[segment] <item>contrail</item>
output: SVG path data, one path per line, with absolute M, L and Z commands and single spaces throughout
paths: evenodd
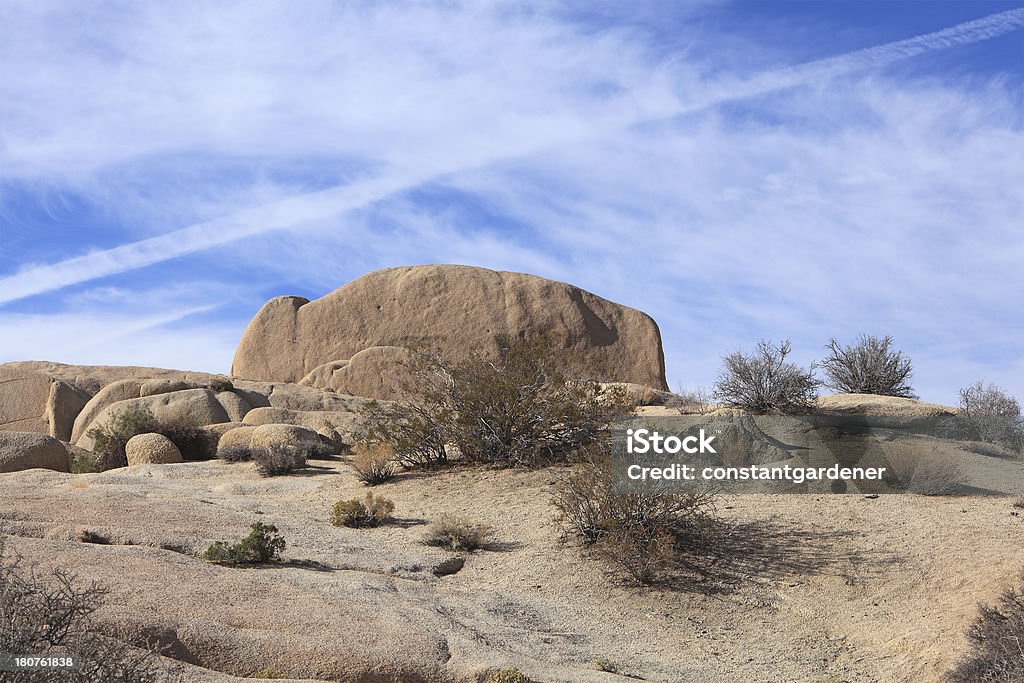
M 6 303 L 94 279 L 144 267 L 267 232 L 292 228 L 307 222 L 331 217 L 368 206 L 387 197 L 445 175 L 492 163 L 504 157 L 500 156 L 449 168 L 401 170 L 389 176 L 294 196 L 268 205 L 247 209 L 216 220 L 196 224 L 154 237 L 47 265 L 34 266 L 0 279 L 0 304 Z M 701 99 L 684 104 L 667 115 L 672 116 L 706 109 L 717 105 L 851 72 L 874 68 L 926 53 L 988 40 L 1024 27 L 1024 9 L 1012 9 L 930 33 L 792 67 L 764 73 L 751 79 L 731 83 L 710 90 Z M 667 118 L 664 114 L 653 119 L 649 116 L 614 122 L 616 130 L 647 122 Z M 550 144 L 556 140 L 543 140 L 526 150 L 518 149 L 514 157 Z M 593 128 L 582 135 L 583 139 L 610 132 L 604 128 Z

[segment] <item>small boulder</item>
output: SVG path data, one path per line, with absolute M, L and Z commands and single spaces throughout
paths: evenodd
M 165 436 L 154 433 L 135 435 L 126 443 L 125 450 L 129 466 L 141 464 L 167 464 L 184 462 L 181 453 L 172 441 Z
M 253 448 L 266 448 L 276 445 L 309 446 L 322 447 L 324 442 L 318 433 L 310 429 L 296 425 L 282 424 L 269 424 L 256 427 L 251 435 L 249 445 Z
M 0 431 L 0 473 L 13 472 L 35 468 L 49 469 L 61 472 L 70 472 L 68 452 L 60 441 L 52 437 L 37 433 Z
M 218 450 L 231 446 L 250 446 L 252 435 L 257 426 L 246 425 L 234 428 L 227 431 L 222 434 L 218 442 Z

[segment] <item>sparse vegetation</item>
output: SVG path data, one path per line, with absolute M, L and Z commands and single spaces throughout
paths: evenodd
M 538 683 L 528 677 L 516 668 L 506 668 L 492 673 L 488 679 L 488 683 Z
M 358 478 L 368 486 L 375 486 L 386 482 L 396 477 L 395 454 L 394 446 L 389 443 L 381 443 L 371 444 L 361 443 L 355 445 L 351 464 Z
M 217 458 L 225 462 L 232 463 L 251 461 L 253 458 L 253 454 L 252 450 L 249 446 L 241 444 L 236 444 L 222 448 L 217 451 Z
M 552 353 L 550 345 L 539 339 L 518 340 L 499 336 L 497 359 L 479 351 L 460 363 L 448 363 L 436 354 L 415 352 L 409 368 L 408 405 L 384 407 L 375 403 L 364 412 L 367 424 L 366 441 L 391 443 L 398 459 L 406 467 L 428 467 L 448 462 L 451 448 L 466 462 L 532 467 L 573 459 L 581 449 L 594 442 L 613 416 L 625 412 L 623 392 L 602 392 L 599 384 L 578 377 L 560 355 Z
M 233 391 L 234 387 L 233 383 L 228 377 L 214 377 L 207 383 L 210 390 L 216 393 L 227 391 Z
M 673 405 L 682 415 L 704 415 L 708 413 L 713 406 L 713 399 L 711 391 L 701 385 L 690 391 L 684 387 L 680 387 L 677 393 L 678 398 Z
M 723 368 L 715 385 L 715 397 L 727 405 L 755 413 L 803 414 L 813 410 L 819 384 L 813 375 L 813 368 L 806 370 L 786 361 L 791 351 L 791 343 L 787 340 L 776 346 L 767 341 L 761 340 L 754 354 L 748 355 L 738 351 L 723 357 Z
M 50 656 L 72 652 L 80 658 L 81 668 L 73 670 L 28 671 L 12 674 L 18 681 L 35 682 L 64 681 L 78 683 L 97 681 L 119 681 L 123 683 L 150 683 L 170 679 L 174 673 L 163 669 L 153 652 L 132 647 L 117 639 L 100 635 L 94 631 L 91 617 L 103 604 L 110 591 L 98 583 L 83 584 L 73 573 L 58 568 L 46 575 L 40 574 L 35 567 L 26 566 L 17 554 L 6 554 L 2 537 L 0 537 L 0 652 Z M 9 680 L 1 671 L 0 679 Z
M 997 444 L 1018 452 L 1024 447 L 1024 423 L 1021 419 L 1021 408 L 1018 400 L 995 385 L 979 381 L 971 385 L 960 389 L 960 415 L 955 419 L 961 431 L 960 438 L 976 439 L 989 443 Z
M 286 549 L 286 542 L 283 536 L 279 535 L 277 527 L 272 524 L 265 524 L 261 522 L 257 522 L 251 525 L 251 533 L 236 544 L 231 544 L 221 541 L 216 542 L 205 551 L 203 556 L 206 560 L 216 563 L 231 566 L 245 564 L 254 564 L 271 562 L 280 559 L 280 553 Z
M 821 365 L 826 377 L 825 385 L 839 392 L 872 394 L 910 398 L 916 398 L 909 381 L 913 373 L 911 361 L 899 351 L 892 349 L 893 339 L 889 335 L 881 338 L 871 335 L 861 335 L 857 343 L 850 346 L 842 346 L 833 337 L 826 346 L 828 353 Z
M 1021 576 L 1017 586 L 1006 589 L 993 606 L 980 605 L 978 616 L 966 633 L 971 646 L 969 653 L 949 675 L 949 680 L 955 683 L 974 683 L 978 682 L 1019 683 L 1024 682 L 1024 576 Z
M 597 671 L 612 673 L 617 674 L 621 673 L 621 668 L 618 663 L 613 660 L 606 658 L 599 658 L 594 661 L 594 666 Z
M 371 493 L 367 493 L 366 497 L 361 500 L 357 498 L 338 502 L 333 507 L 330 521 L 332 525 L 354 528 L 361 528 L 376 527 L 388 522 L 395 507 L 393 501 L 382 496 L 375 496 Z
M 214 435 L 209 431 L 203 428 L 193 419 L 183 416 L 178 416 L 170 419 L 156 420 L 154 431 L 163 435 L 173 442 L 185 459 L 192 460 L 207 460 L 213 458 L 216 454 L 217 441 Z
M 251 449 L 251 455 L 256 464 L 257 471 L 261 476 L 268 477 L 286 475 L 297 469 L 301 469 L 306 466 L 307 452 L 301 447 L 285 444 L 273 444 L 267 447 Z
M 894 474 L 907 491 L 922 495 L 937 496 L 954 494 L 967 480 L 958 457 L 954 454 L 937 450 L 933 444 L 908 442 L 903 440 L 897 440 L 886 446 L 886 457 L 889 471 Z
M 118 412 L 114 413 L 105 424 L 93 427 L 86 432 L 86 436 L 93 440 L 93 451 L 96 457 L 92 464 L 96 471 L 104 471 L 115 468 L 126 467 L 128 463 L 125 448 L 128 440 L 139 434 L 156 432 L 159 426 L 157 420 L 149 410 L 135 407 L 128 407 Z
M 424 541 L 428 545 L 437 546 L 457 551 L 472 551 L 485 547 L 491 532 L 490 526 L 472 523 L 467 517 L 452 515 L 445 513 L 438 520 L 431 524 Z
M 598 556 L 640 584 L 659 583 L 688 553 L 700 552 L 705 533 L 713 521 L 713 495 L 706 490 L 684 489 L 673 483 L 653 481 L 628 485 L 615 481 L 612 461 L 606 456 L 595 458 L 572 472 L 557 485 L 554 502 L 564 528 L 594 548 Z

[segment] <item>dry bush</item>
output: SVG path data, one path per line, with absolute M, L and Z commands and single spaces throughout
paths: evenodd
M 253 451 L 251 447 L 241 444 L 235 444 L 219 449 L 216 454 L 218 459 L 228 463 L 233 463 L 251 461 L 253 458 Z
M 472 551 L 486 547 L 491 531 L 489 526 L 472 523 L 468 518 L 445 513 L 429 527 L 424 542 L 428 545 L 437 546 L 457 551 Z
M 182 416 L 177 416 L 169 419 L 157 420 L 154 431 L 163 435 L 173 442 L 185 459 L 194 460 L 208 460 L 215 457 L 217 448 L 217 438 L 209 431 L 204 429 L 193 419 Z
M 47 575 L 40 574 L 35 567 L 26 566 L 18 555 L 5 554 L 3 540 L 0 536 L 0 653 L 48 656 L 63 656 L 74 655 L 80 658 L 81 667 L 76 670 L 50 670 L 9 673 L 0 672 L 0 680 L 15 680 L 27 683 L 117 681 L 124 683 L 150 683 L 175 679 L 174 673 L 163 669 L 154 652 L 134 648 L 121 641 L 101 635 L 94 630 L 91 617 L 102 606 L 109 591 L 98 583 L 82 584 L 74 574 L 62 569 L 55 569 Z
M 379 526 L 391 520 L 391 515 L 395 506 L 393 501 L 382 496 L 375 496 L 369 492 L 363 500 L 357 498 L 344 501 L 338 501 L 333 507 L 330 521 L 332 525 L 354 528 L 363 528 Z
M 952 453 L 938 451 L 927 444 L 908 442 L 898 440 L 886 446 L 886 460 L 888 464 L 888 471 L 894 474 L 907 491 L 923 495 L 938 496 L 955 494 L 967 481 L 967 477 L 957 456 Z
M 982 441 L 999 445 L 1020 453 L 1024 445 L 1024 423 L 1021 419 L 1021 408 L 1018 400 L 995 385 L 979 381 L 972 385 L 960 389 L 960 414 L 956 419 L 962 430 L 961 438 L 975 438 Z
M 277 526 L 257 522 L 251 525 L 251 533 L 236 544 L 231 544 L 221 541 L 216 542 L 204 552 L 204 559 L 220 564 L 230 565 L 267 563 L 278 560 L 282 551 L 286 549 L 286 541 L 278 532 Z
M 761 340 L 754 354 L 748 355 L 738 351 L 723 357 L 723 368 L 715 385 L 715 398 L 730 406 L 754 413 L 804 414 L 813 410 L 819 384 L 813 375 L 813 368 L 805 370 L 785 360 L 791 351 L 791 344 L 788 340 L 776 346 L 767 341 Z
M 893 340 L 889 335 L 881 338 L 870 335 L 861 335 L 857 343 L 851 346 L 841 346 L 833 337 L 825 347 L 830 352 L 820 364 L 826 376 L 825 385 L 839 392 L 871 394 L 911 398 L 916 398 L 909 381 L 913 373 L 911 361 L 899 351 L 892 349 Z
M 219 393 L 234 390 L 233 382 L 228 377 L 215 377 L 210 379 L 207 386 L 212 392 Z
M 369 486 L 375 486 L 386 482 L 396 477 L 395 456 L 394 446 L 387 443 L 378 443 L 374 444 L 360 443 L 355 445 L 351 464 L 357 476 L 361 481 Z
M 593 547 L 598 556 L 639 583 L 649 584 L 658 582 L 677 566 L 687 553 L 701 553 L 706 533 L 712 526 L 714 497 L 710 491 L 697 489 L 681 489 L 677 483 L 664 481 L 636 482 L 628 486 L 616 480 L 613 463 L 609 457 L 597 455 L 562 479 L 556 487 L 554 502 L 564 529 Z
M 1024 497 L 1019 497 L 1012 503 L 1012 507 L 1019 509 L 1024 509 Z
M 297 446 L 284 444 L 273 444 L 267 447 L 251 449 L 252 457 L 256 464 L 257 472 L 262 476 L 267 477 L 284 475 L 306 466 L 307 452 L 302 448 Z
M 993 606 L 980 605 L 978 617 L 966 633 L 971 646 L 969 653 L 948 675 L 948 679 L 956 683 L 975 683 L 980 682 L 1003 683 L 1024 683 L 1024 575 L 1018 586 L 1006 589 Z
M 498 336 L 498 358 L 478 350 L 463 361 L 451 364 L 437 355 L 417 350 L 410 361 L 405 388 L 408 401 L 386 407 L 376 403 L 365 408 L 366 440 L 393 444 L 397 459 L 406 467 L 427 467 L 448 462 L 451 451 L 459 453 L 463 461 L 498 465 L 534 467 L 554 462 L 572 460 L 581 449 L 597 440 L 613 417 L 629 411 L 613 398 L 619 394 L 602 391 L 598 383 L 589 381 L 573 370 L 564 353 L 552 352 L 552 345 L 541 339 L 513 339 Z
M 684 387 L 680 387 L 676 395 L 678 398 L 673 402 L 672 406 L 678 410 L 680 414 L 687 415 L 704 415 L 710 412 L 714 405 L 711 391 L 704 387 L 699 386 L 692 390 L 689 390 Z
M 594 661 L 594 668 L 598 671 L 618 674 L 622 673 L 622 667 L 616 662 L 608 658 L 599 658 Z
M 507 668 L 492 673 L 488 679 L 488 683 L 538 683 L 528 677 L 516 668 Z

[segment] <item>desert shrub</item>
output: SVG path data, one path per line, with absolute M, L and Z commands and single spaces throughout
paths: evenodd
M 361 443 L 355 445 L 353 458 L 351 464 L 358 478 L 364 483 L 370 486 L 374 486 L 389 481 L 396 475 L 395 460 L 395 451 L 393 445 L 386 443 L 369 444 Z
M 613 416 L 626 412 L 618 392 L 602 391 L 598 383 L 586 380 L 545 340 L 497 337 L 498 357 L 478 350 L 459 363 L 448 363 L 435 353 L 415 352 L 408 368 L 407 401 L 386 407 L 376 404 L 366 410 L 366 440 L 393 444 L 398 461 L 409 467 L 424 467 L 448 462 L 450 447 L 467 462 L 530 467 L 572 459 L 580 450 L 597 439 Z
M 332 525 L 354 528 L 360 528 L 375 527 L 385 523 L 391 519 L 391 514 L 395 507 L 393 501 L 382 496 L 375 496 L 371 493 L 367 493 L 366 497 L 361 500 L 357 498 L 344 501 L 338 501 L 333 507 L 330 521 Z
M 885 458 L 888 464 L 888 470 L 894 474 L 907 491 L 923 495 L 937 496 L 953 494 L 968 481 L 966 475 L 961 466 L 960 459 L 953 453 L 938 451 L 928 444 L 912 443 L 898 440 L 886 446 Z
M 791 351 L 791 344 L 788 340 L 776 346 L 762 339 L 753 354 L 747 355 L 737 351 L 723 357 L 723 368 L 715 385 L 715 397 L 727 405 L 755 413 L 769 413 L 798 414 L 810 412 L 813 408 L 819 382 L 813 377 L 813 368 L 805 370 L 785 360 Z
M 160 424 L 149 410 L 136 407 L 129 407 L 113 414 L 105 424 L 93 427 L 86 432 L 86 436 L 94 441 L 93 450 L 96 456 L 94 463 L 95 472 L 128 466 L 125 448 L 128 441 L 136 435 L 155 432 Z
M 828 353 L 821 365 L 826 377 L 825 385 L 839 392 L 871 394 L 912 398 L 916 398 L 909 381 L 913 373 L 911 361 L 899 351 L 892 349 L 893 340 L 889 335 L 881 338 L 870 335 L 861 335 L 857 343 L 850 346 L 841 346 L 833 337 L 826 346 Z
M 686 415 L 690 415 L 694 414 L 703 415 L 707 414 L 713 408 L 713 398 L 711 392 L 705 387 L 699 386 L 692 390 L 689 390 L 684 387 L 680 387 L 676 395 L 678 397 L 672 402 L 671 406 L 676 408 L 680 414 Z
M 971 385 L 960 389 L 960 413 L 955 420 L 961 429 L 961 437 L 972 438 L 1006 447 L 1019 452 L 1024 442 L 1024 423 L 1021 419 L 1021 407 L 1017 400 L 995 385 L 979 381 Z
M 161 434 L 173 442 L 185 459 L 195 460 L 207 460 L 216 456 L 217 439 L 215 435 L 202 427 L 193 419 L 181 416 L 168 419 L 156 420 L 153 431 Z
M 221 541 L 216 542 L 205 551 L 203 556 L 206 560 L 220 564 L 231 565 L 265 563 L 277 560 L 286 547 L 286 540 L 279 534 L 276 526 L 257 522 L 251 525 L 251 532 L 238 543 L 231 544 Z
M 957 683 L 994 682 L 1005 683 L 1024 683 L 1024 575 L 1017 586 L 1006 589 L 992 606 L 980 605 L 978 616 L 967 632 L 970 648 L 968 655 L 950 672 L 948 679 Z
M 231 463 L 250 461 L 253 459 L 253 449 L 246 445 L 240 444 L 235 444 L 219 449 L 216 454 L 218 459 Z
M 267 447 L 251 449 L 252 458 L 256 464 L 257 472 L 262 476 L 267 477 L 284 475 L 306 466 L 307 452 L 301 447 L 285 444 L 273 444 Z
M 606 658 L 599 658 L 594 661 L 594 666 L 597 671 L 612 673 L 616 674 L 621 673 L 621 668 L 619 664 L 613 660 Z
M 687 553 L 700 552 L 706 531 L 712 526 L 714 497 L 711 492 L 703 489 L 681 489 L 677 484 L 664 481 L 637 482 L 628 486 L 616 481 L 613 462 L 605 455 L 597 455 L 557 483 L 554 500 L 563 528 L 593 547 L 599 557 L 637 582 L 644 584 L 656 583 L 677 566 Z
M 1019 497 L 1012 503 L 1012 507 L 1019 509 L 1024 509 L 1024 497 Z
M 98 583 L 83 584 L 74 574 L 62 569 L 55 569 L 47 575 L 39 573 L 35 567 L 27 567 L 18 555 L 5 555 L 3 541 L 0 537 L 0 653 L 54 656 L 75 654 L 80 658 L 81 668 L 76 670 L 29 671 L 6 675 L 0 671 L 0 680 L 16 680 L 30 683 L 56 681 L 83 683 L 95 681 L 120 681 L 124 683 L 151 683 L 172 678 L 172 672 L 164 670 L 153 652 L 134 648 L 119 640 L 98 634 L 94 629 L 91 617 L 102 606 L 109 591 Z
M 488 679 L 488 683 L 537 683 L 515 668 L 506 668 L 492 673 Z
M 229 378 L 223 377 L 214 377 L 208 383 L 208 388 L 212 391 L 216 393 L 227 391 L 233 391 L 234 387 L 233 383 Z
M 445 514 L 429 526 L 424 542 L 428 545 L 437 546 L 457 551 L 472 551 L 485 547 L 491 532 L 490 526 L 472 523 L 467 517 Z
M 98 454 L 86 452 L 69 452 L 69 469 L 72 474 L 82 474 L 100 471 L 98 462 L 99 458 Z

